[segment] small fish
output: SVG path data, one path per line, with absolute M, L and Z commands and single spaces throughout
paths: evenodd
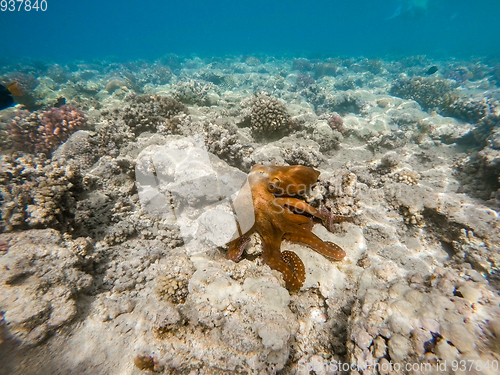
M 63 97 L 59 97 L 54 105 L 55 108 L 59 108 L 66 104 L 66 99 Z
M 426 75 L 431 75 L 437 72 L 438 71 L 438 67 L 437 66 L 433 66 L 431 67 L 427 70 Z
M 7 86 L 0 84 L 0 110 L 2 110 L 12 106 L 15 104 L 13 97 L 14 96 L 22 96 L 22 93 L 19 88 L 17 82 L 15 82 Z

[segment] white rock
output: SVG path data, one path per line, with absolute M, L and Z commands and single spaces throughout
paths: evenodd
M 373 340 L 374 346 L 374 354 L 375 358 L 379 358 L 385 356 L 387 352 L 387 347 L 384 338 L 380 336 L 378 336 Z
M 391 359 L 395 362 L 401 362 L 406 359 L 410 349 L 410 344 L 409 340 L 405 337 L 399 334 L 394 334 L 390 339 L 388 343 L 389 353 Z
M 435 351 L 436 355 L 442 360 L 447 362 L 450 363 L 458 358 L 459 352 L 456 347 L 449 345 L 446 340 L 441 340 L 436 344 Z
M 362 349 L 367 349 L 371 344 L 373 340 L 373 338 L 363 329 L 361 329 L 358 333 L 354 335 L 354 339 L 357 345 Z
M 473 287 L 467 283 L 458 288 L 458 290 L 467 301 L 471 304 L 477 303 L 482 297 L 482 295 L 481 291 L 476 288 Z
M 273 350 L 279 350 L 283 348 L 289 340 L 290 336 L 290 332 L 284 326 L 272 323 L 267 323 L 269 324 L 264 324 L 259 327 L 258 332 L 259 337 L 261 337 L 264 347 L 269 348 Z
M 462 353 L 474 352 L 476 349 L 475 338 L 473 334 L 467 329 L 465 324 L 461 323 L 451 323 L 443 326 L 442 334 L 444 339 L 449 341 Z

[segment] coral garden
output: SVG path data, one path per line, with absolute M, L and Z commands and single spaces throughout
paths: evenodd
M 167 56 L 152 62 L 81 61 L 62 65 L 31 60 L 2 65 L 3 81 L 17 81 L 25 93 L 17 106 L 0 111 L 0 364 L 0 372 L 11 374 L 231 374 L 387 374 L 380 367 L 419 362 L 438 374 L 438 365 L 459 360 L 491 365 L 473 373 L 497 374 L 492 364 L 500 362 L 500 106 L 499 62 L 492 59 L 438 61 L 422 56 L 395 59 L 335 58 L 320 59 L 250 56 L 211 58 Z M 313 174 L 299 200 L 291 194 L 280 201 L 295 234 L 276 232 L 262 236 L 240 233 L 230 248 L 227 234 L 239 229 L 228 221 L 236 186 L 232 177 L 245 178 L 249 172 L 296 165 Z M 259 207 L 255 229 L 277 228 L 282 217 Z M 288 174 L 262 184 L 270 201 L 282 178 L 292 184 Z M 332 245 L 346 252 L 334 260 L 312 250 Z M 331 370 L 340 363 L 354 364 L 355 369 Z M 326 220 L 326 212 L 352 220 Z M 402 367 L 398 373 L 426 374 Z M 441 68 L 431 76 L 425 73 L 434 65 Z M 194 154 L 204 162 L 189 163 Z M 280 273 L 275 264 L 287 264 Z

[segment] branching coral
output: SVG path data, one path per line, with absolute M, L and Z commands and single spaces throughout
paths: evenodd
M 485 97 L 473 98 L 462 97 L 450 105 L 449 109 L 444 113 L 444 114 L 453 116 L 462 119 L 466 121 L 475 123 L 479 121 L 494 112 L 495 108 L 498 107 L 498 102 Z
M 456 117 L 463 120 L 471 122 L 476 122 L 493 112 L 498 105 L 495 101 L 485 97 L 479 98 L 460 97 L 448 81 L 434 78 L 417 76 L 412 78 L 404 77 L 397 79 L 392 86 L 390 90 L 391 94 L 407 99 L 411 99 L 417 102 L 426 110 L 435 110 L 444 115 Z
M 9 124 L 9 132 L 17 148 L 36 153 L 44 153 L 48 155 L 60 145 L 66 141 L 70 135 L 76 131 L 85 127 L 87 121 L 84 115 L 80 110 L 68 105 L 65 105 L 59 108 L 54 108 L 40 113 L 36 112 L 26 117 L 16 116 Z
M 204 124 L 206 136 L 206 142 L 208 151 L 216 155 L 230 164 L 230 165 L 238 167 L 244 170 L 249 170 L 252 162 L 250 156 L 253 150 L 253 149 L 244 147 L 240 141 L 235 127 L 230 124 L 222 124 L 215 122 L 208 122 Z
M 498 149 L 500 149 L 498 142 L 499 141 L 492 138 L 494 134 L 494 130 L 498 131 L 500 128 L 500 117 L 497 115 L 488 115 L 478 121 L 477 126 L 472 132 L 475 140 L 478 143 L 482 146 L 486 144 L 491 147 Z
M 406 77 L 401 77 L 394 82 L 390 90 L 390 94 L 407 99 L 411 99 L 417 101 L 425 110 L 438 110 L 440 113 L 449 110 L 450 106 L 458 100 L 458 96 L 452 88 L 449 82 L 441 79 L 431 78 L 417 76 L 412 78 Z
M 79 173 L 70 167 L 62 165 L 55 161 L 42 160 L 28 155 L 16 158 L 5 156 L 1 159 L 2 166 L 0 174 L 0 192 L 4 202 L 1 212 L 3 226 L 8 230 L 19 228 L 50 228 L 65 229 L 69 225 L 74 214 L 75 196 L 81 178 Z
M 420 175 L 416 172 L 411 170 L 403 169 L 392 174 L 392 178 L 397 182 L 404 183 L 408 185 L 417 185 L 419 181 L 420 177 Z

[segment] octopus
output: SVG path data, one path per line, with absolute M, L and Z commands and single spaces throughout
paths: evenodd
M 319 177 L 320 172 L 312 168 L 298 165 L 294 166 L 266 166 L 258 164 L 251 169 L 247 179 L 251 192 L 255 222 L 249 230 L 243 234 L 239 226 L 236 238 L 231 241 L 227 253 L 227 258 L 236 262 L 241 259 L 245 246 L 249 243 L 251 234 L 257 232 L 262 239 L 262 254 L 263 260 L 269 267 L 282 273 L 288 291 L 298 291 L 302 286 L 305 280 L 305 266 L 297 254 L 291 251 L 281 251 L 281 244 L 283 240 L 304 244 L 321 254 L 334 260 L 342 260 L 346 255 L 345 251 L 340 247 L 332 242 L 324 241 L 311 232 L 315 220 L 321 220 L 323 224 L 328 230 L 333 231 L 333 223 L 353 220 L 351 216 L 337 215 L 333 214 L 323 206 L 316 208 L 308 204 L 302 199 Z

